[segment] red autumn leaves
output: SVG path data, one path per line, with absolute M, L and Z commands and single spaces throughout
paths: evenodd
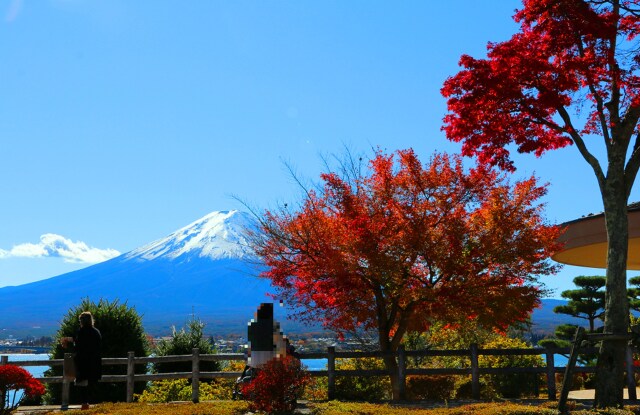
M 271 279 L 288 303 L 302 307 L 299 316 L 311 320 L 320 320 L 327 326 L 342 332 L 361 328 L 376 329 L 382 350 L 395 350 L 408 329 L 423 329 L 436 320 L 452 322 L 473 318 L 492 327 L 503 328 L 514 322 L 523 320 L 536 304 L 541 292 L 535 276 L 551 274 L 555 268 L 546 260 L 557 247 L 556 240 L 560 230 L 544 223 L 538 202 L 545 192 L 544 186 L 538 186 L 533 178 L 510 185 L 503 175 L 480 167 L 465 172 L 460 157 L 437 154 L 424 166 L 411 149 L 388 155 L 379 152 L 359 174 L 341 174 L 329 172 L 322 175 L 322 186 L 308 193 L 297 212 L 284 209 L 265 213 L 262 223 L 262 236 L 255 248 L 268 267 L 261 276 Z
M 607 140 L 628 140 L 629 134 L 635 129 L 640 109 L 640 77 L 636 74 L 639 63 L 637 37 L 640 30 L 638 1 L 594 2 L 570 0 L 525 0 L 514 18 L 520 25 L 520 31 L 507 41 L 489 44 L 487 59 L 477 59 L 464 55 L 459 62 L 464 69 L 445 82 L 442 93 L 448 100 L 448 114 L 443 128 L 449 139 L 463 143 L 463 155 L 477 156 L 479 161 L 511 170 L 513 166 L 506 144 L 515 143 L 519 152 L 541 154 L 545 151 L 567 146 L 573 142 L 581 146 L 582 139 L 594 134 L 603 136 Z M 576 117 L 573 110 L 580 114 Z
M 0 365 L 0 414 L 9 414 L 16 409 L 25 397 L 33 398 L 45 394 L 45 389 L 41 382 L 34 378 L 29 372 L 22 368 L 14 365 Z M 15 393 L 22 390 L 24 393 L 19 399 Z

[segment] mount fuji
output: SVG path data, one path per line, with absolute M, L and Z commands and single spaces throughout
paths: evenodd
M 163 238 L 107 261 L 83 269 L 24 285 L 0 288 L 0 330 L 10 333 L 53 334 L 64 315 L 84 298 L 118 300 L 134 307 L 142 316 L 145 329 L 152 334 L 168 334 L 171 326 L 182 327 L 192 314 L 207 324 L 206 331 L 214 333 L 245 333 L 247 324 L 261 302 L 274 301 L 266 294 L 275 292 L 268 281 L 257 277 L 260 266 L 244 235 L 244 230 L 254 225 L 250 215 L 239 211 L 216 211 Z M 285 322 L 285 310 L 276 306 L 276 318 L 283 324 L 283 328 L 298 331 L 304 329 L 292 322 Z

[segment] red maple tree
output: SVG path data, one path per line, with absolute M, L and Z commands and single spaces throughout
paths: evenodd
M 261 232 L 254 235 L 255 248 L 267 266 L 261 276 L 269 278 L 289 305 L 300 307 L 298 318 L 322 321 L 324 325 L 341 333 L 362 329 L 376 332 L 381 351 L 396 351 L 408 330 L 425 330 L 433 321 L 458 322 L 473 318 L 486 326 L 502 330 L 516 322 L 523 321 L 538 303 L 542 290 L 536 276 L 552 274 L 557 268 L 547 260 L 557 247 L 559 228 L 545 224 L 538 201 L 547 191 L 533 177 L 510 185 L 504 175 L 482 166 L 465 172 L 460 157 L 436 154 L 423 166 L 412 150 L 403 150 L 388 156 L 378 152 L 365 169 L 357 167 L 344 174 L 331 172 L 321 175 L 323 185 L 308 192 L 296 211 L 284 206 L 279 211 L 268 211 L 261 217 Z M 387 356 L 384 361 L 392 379 L 394 398 L 400 398 L 395 357 Z
M 0 365 L 0 415 L 9 415 L 15 411 L 26 398 L 35 398 L 45 394 L 45 389 L 41 382 L 33 377 L 28 371 L 21 367 L 10 364 Z
M 477 59 L 464 55 L 459 62 L 463 69 L 445 82 L 442 92 L 448 99 L 448 114 L 443 128 L 449 139 L 463 143 L 463 154 L 477 157 L 480 162 L 510 170 L 515 169 L 507 146 L 514 145 L 519 152 L 534 153 L 539 156 L 546 151 L 574 144 L 581 155 L 593 169 L 602 195 L 608 238 L 607 298 L 604 330 L 608 333 L 625 334 L 628 328 L 628 306 L 626 294 L 626 271 L 628 244 L 627 204 L 640 164 L 640 144 L 638 140 L 640 109 L 640 0 L 523 0 L 523 8 L 516 12 L 514 19 L 520 24 L 520 30 L 504 43 L 489 43 L 487 59 Z M 596 390 L 596 404 L 601 407 L 622 405 L 624 342 L 604 341 L 600 351 Z M 605 150 L 600 160 L 591 148 L 599 143 Z

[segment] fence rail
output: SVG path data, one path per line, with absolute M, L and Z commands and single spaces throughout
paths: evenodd
M 547 388 L 547 399 L 556 400 L 557 393 L 555 379 L 556 373 L 564 373 L 565 366 L 555 366 L 555 355 L 569 355 L 570 348 L 486 349 L 481 349 L 472 344 L 470 349 L 446 350 L 429 350 L 405 351 L 402 347 L 396 352 L 370 352 L 336 351 L 334 347 L 328 347 L 327 352 L 319 353 L 300 353 L 300 359 L 327 359 L 327 369 L 309 371 L 312 377 L 328 377 L 328 397 L 332 400 L 335 396 L 336 376 L 389 376 L 387 370 L 336 370 L 335 364 L 336 359 L 353 358 L 381 358 L 387 356 L 394 356 L 398 363 L 398 379 L 400 390 L 404 393 L 407 375 L 470 375 L 472 379 L 472 395 L 475 400 L 480 400 L 480 374 L 514 374 L 519 373 L 546 374 Z M 209 361 L 234 361 L 245 360 L 246 356 L 240 353 L 212 354 L 200 354 L 198 349 L 194 349 L 191 355 L 151 357 L 137 357 L 130 351 L 127 358 L 102 358 L 103 365 L 126 365 L 128 373 L 121 375 L 103 375 L 101 382 L 127 382 L 126 402 L 133 402 L 134 382 L 176 379 L 192 379 L 192 402 L 199 402 L 199 384 L 201 379 L 237 378 L 241 372 L 200 372 L 200 362 Z M 521 356 L 523 355 L 537 355 L 544 356 L 545 366 L 489 368 L 479 366 L 479 356 Z M 407 357 L 442 357 L 444 356 L 457 356 L 470 358 L 469 367 L 455 368 L 407 368 Z M 192 362 L 192 372 L 157 373 L 135 374 L 135 366 L 153 363 L 166 363 L 169 362 Z M 10 364 L 24 367 L 35 366 L 45 366 L 50 367 L 63 366 L 63 373 L 67 372 L 72 354 L 66 354 L 64 359 L 17 361 Z M 69 401 L 70 379 L 64 376 L 38 377 L 43 383 L 62 383 L 61 409 L 68 408 Z M 632 355 L 634 350 L 628 350 L 627 355 L 627 368 L 632 368 L 634 374 L 639 370 L 633 365 Z M 574 373 L 594 373 L 595 367 L 575 367 Z M 633 377 L 629 375 L 627 387 L 636 389 Z M 0 357 L 0 365 L 8 364 L 8 356 L 4 355 Z M 596 353 L 596 348 L 584 348 L 581 353 Z

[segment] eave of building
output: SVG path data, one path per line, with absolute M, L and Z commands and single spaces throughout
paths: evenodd
M 604 217 L 604 213 L 597 213 L 567 222 L 560 225 L 566 229 L 560 239 L 564 244 L 564 248 L 551 257 L 556 261 L 564 264 L 596 268 L 606 268 L 607 256 L 607 237 Z M 628 205 L 629 235 L 629 251 L 627 265 L 628 270 L 640 270 L 640 201 Z

